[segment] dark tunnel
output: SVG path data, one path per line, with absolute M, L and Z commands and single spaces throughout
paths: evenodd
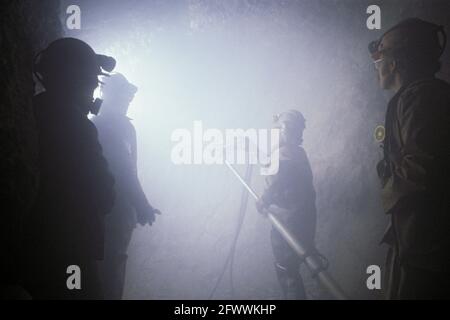
M 414 16 L 450 28 L 450 2 L 445 0 L 368 1 L 300 0 L 273 1 L 225 0 L 128 1 L 110 0 L 51 0 L 33 1 L 2 1 L 1 23 L 1 170 L 2 178 L 1 271 L 3 296 L 22 295 L 10 280 L 18 278 L 22 240 L 39 188 L 37 125 L 32 106 L 35 92 L 34 57 L 57 38 L 70 37 L 84 40 L 98 53 L 113 57 L 117 62 L 114 71 L 123 74 L 135 88 L 128 114 L 137 138 L 137 177 L 150 204 L 161 211 L 152 225 L 138 225 L 133 231 L 126 254 L 126 273 L 122 299 L 167 300 L 275 300 L 283 298 L 275 270 L 270 234 L 271 224 L 259 214 L 252 197 L 243 202 L 246 191 L 226 165 L 209 165 L 201 158 L 189 165 L 177 164 L 173 162 L 174 132 L 191 132 L 192 153 L 201 147 L 195 133 L 225 134 L 228 129 L 271 128 L 274 115 L 293 109 L 300 110 L 306 120 L 303 145 L 310 162 L 317 215 L 315 245 L 329 263 L 328 271 L 351 299 L 366 300 L 384 299 L 382 290 L 369 290 L 367 286 L 368 267 L 375 265 L 384 268 L 387 246 L 380 243 L 389 221 L 383 210 L 376 167 L 383 155 L 374 130 L 385 122 L 386 107 L 393 94 L 379 89 L 368 45 L 401 20 Z M 322 300 L 334 298 L 301 265 L 307 299 Z M 370 4 L 381 7 L 381 30 L 369 30 L 366 24 Z M 256 166 L 248 178 L 257 195 L 265 189 L 265 178 Z M 73 4 L 81 9 L 81 29 L 70 29 L 67 22 L 72 13 L 65 10 Z M 450 82 L 449 48 L 441 57 L 442 67 L 437 77 Z M 242 175 L 249 171 L 245 164 L 237 164 L 236 169 Z M 224 265 L 233 248 L 233 258 L 224 271 Z M 101 120 L 91 118 L 99 129 Z M 100 143 L 109 137 L 100 133 Z

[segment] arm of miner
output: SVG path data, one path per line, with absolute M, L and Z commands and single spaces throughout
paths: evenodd
M 279 196 L 283 188 L 284 181 L 288 178 L 288 170 L 286 170 L 286 160 L 281 160 L 279 164 L 279 170 L 275 175 L 271 175 L 266 178 L 266 185 L 264 190 L 260 198 L 256 203 L 256 207 L 259 213 L 264 214 L 266 209 L 273 204 L 277 205 Z
M 87 152 L 90 156 L 87 165 L 90 169 L 90 173 L 88 178 L 90 181 L 89 188 L 92 190 L 89 192 L 92 196 L 98 210 L 102 214 L 106 214 L 110 212 L 114 204 L 115 198 L 114 184 L 115 182 L 113 176 L 109 170 L 107 162 L 103 155 L 103 151 L 98 139 L 98 133 L 96 127 L 88 121 L 89 125 L 90 136 L 89 140 L 86 144 L 88 148 Z
M 128 186 L 127 189 L 129 193 L 128 196 L 130 200 L 136 211 L 138 223 L 142 225 L 148 224 L 152 225 L 155 220 L 155 215 L 160 213 L 160 211 L 154 208 L 149 202 L 142 188 L 142 186 L 139 180 L 137 170 L 137 144 L 136 133 L 134 127 L 131 127 L 130 141 L 131 151 L 131 156 L 132 160 L 127 182 Z
M 400 137 L 402 141 L 402 147 L 398 159 L 392 159 L 393 164 L 393 183 L 391 191 L 396 203 L 402 200 L 407 199 L 416 203 L 421 203 L 430 196 L 430 192 L 438 182 L 446 164 L 445 157 L 449 149 L 449 137 L 448 108 L 447 104 L 450 100 L 443 97 L 441 92 L 437 92 L 432 87 L 425 87 L 418 91 L 405 92 L 399 102 L 398 112 L 400 127 Z

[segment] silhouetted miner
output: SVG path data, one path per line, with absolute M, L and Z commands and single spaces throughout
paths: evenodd
M 93 94 L 98 85 L 98 76 L 103 74 L 102 70 L 112 71 L 115 64 L 114 59 L 96 54 L 90 46 L 79 40 L 71 38 L 63 38 L 52 43 L 37 58 L 35 69 L 37 78 L 41 81 L 45 91 L 34 98 L 34 107 L 39 136 L 39 151 L 40 185 L 37 200 L 27 222 L 26 237 L 27 254 L 25 278 L 26 287 L 35 299 L 102 299 L 99 277 L 96 268 L 96 261 L 103 258 L 103 216 L 110 211 L 114 202 L 113 178 L 109 171 L 99 143 L 95 126 L 88 118 L 89 112 L 95 112 L 99 105 L 93 102 Z M 69 266 L 75 266 L 75 273 Z
M 257 203 L 258 212 L 264 212 L 264 208 L 274 205 L 286 211 L 280 218 L 284 223 L 302 242 L 309 254 L 315 253 L 314 242 L 316 222 L 315 192 L 312 173 L 306 151 L 302 148 L 303 134 L 306 127 L 303 115 L 298 110 L 290 110 L 275 116 L 274 127 L 280 129 L 279 159 L 280 159 L 278 173 L 267 178 L 265 191 Z M 271 240 L 275 261 L 275 267 L 277 276 L 283 292 L 284 299 L 306 299 L 306 294 L 300 272 L 301 259 L 282 237 L 280 233 L 273 228 L 271 232 Z
M 142 189 L 137 172 L 137 145 L 136 132 L 131 120 L 127 115 L 128 109 L 137 91 L 137 87 L 132 84 L 119 72 L 103 79 L 101 94 L 104 102 L 100 115 L 93 120 L 98 129 L 100 141 L 116 182 L 116 201 L 112 213 L 106 217 L 106 226 L 105 259 L 101 264 L 104 292 L 107 299 L 122 299 L 126 272 L 127 252 L 132 235 L 137 223 L 151 225 L 155 220 L 155 214 L 161 213 L 152 207 L 148 201 Z
M 369 47 L 376 66 L 381 87 L 396 93 L 388 105 L 386 120 L 386 136 L 384 142 L 384 158 L 377 167 L 382 184 L 382 198 L 385 212 L 390 215 L 391 222 L 383 240 L 390 246 L 385 269 L 387 297 L 391 299 L 427 299 L 450 298 L 450 212 L 449 208 L 450 122 L 449 114 L 450 106 L 450 85 L 434 76 L 441 69 L 439 60 L 445 49 L 446 36 L 442 27 L 414 18 L 403 21 L 385 33 L 379 41 L 373 42 Z

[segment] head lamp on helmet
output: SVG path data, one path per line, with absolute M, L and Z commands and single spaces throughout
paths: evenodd
M 103 55 L 99 55 L 86 43 L 78 39 L 72 38 L 62 38 L 53 42 L 43 51 L 36 56 L 35 63 L 35 69 L 38 79 L 45 83 L 61 81 L 69 79 L 80 80 L 84 80 L 84 77 L 101 75 L 105 72 L 112 72 L 115 67 L 116 63 L 114 58 Z

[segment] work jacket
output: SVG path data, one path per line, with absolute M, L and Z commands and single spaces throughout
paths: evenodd
M 391 216 L 391 222 L 382 242 L 398 247 L 400 261 L 416 267 L 438 270 L 446 270 L 450 264 L 450 201 L 449 186 L 450 122 L 449 118 L 450 102 L 450 86 L 446 82 L 433 78 L 410 82 L 401 88 L 389 103 L 386 118 L 386 135 L 384 143 L 384 158 L 378 165 L 378 172 L 382 185 L 382 201 L 385 212 Z

